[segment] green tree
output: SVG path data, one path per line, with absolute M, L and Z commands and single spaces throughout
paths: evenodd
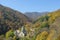
M 9 30 L 6 34 L 6 39 L 10 38 L 8 37 L 13 37 L 14 35 L 14 34 L 13 30 Z
M 49 25 L 47 21 L 45 21 L 41 23 L 41 28 L 45 27 L 49 27 Z

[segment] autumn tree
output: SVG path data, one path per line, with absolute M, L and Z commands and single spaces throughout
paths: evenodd
M 43 32 L 37 35 L 36 40 L 46 40 L 48 33 L 47 31 L 43 31 Z
M 50 30 L 50 32 L 46 40 L 53 40 L 53 36 L 55 35 L 55 30 L 51 29 L 53 30 Z

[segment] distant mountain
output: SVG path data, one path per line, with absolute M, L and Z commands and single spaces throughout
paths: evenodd
M 30 22 L 32 21 L 26 16 L 20 12 L 17 11 L 7 7 L 0 5 L 0 34 L 3 34 L 10 29 L 16 29 L 22 26 L 23 25 L 25 24 L 23 23 Z
M 26 12 L 25 15 L 34 20 L 39 19 L 37 18 L 43 15 L 49 13 L 47 12 Z

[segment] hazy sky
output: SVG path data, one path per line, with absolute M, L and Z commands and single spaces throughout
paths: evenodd
M 3 5 L 11 8 L 17 10 L 21 12 L 35 12 L 33 11 L 37 12 L 50 11 L 51 11 L 55 10 L 60 9 L 60 0 L 0 0 L 0 4 L 2 4 Z

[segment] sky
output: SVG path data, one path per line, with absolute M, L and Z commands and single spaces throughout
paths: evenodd
M 1 4 L 5 6 L 9 7 L 15 10 L 17 10 L 21 12 L 43 12 L 48 11 L 48 12 L 60 9 L 60 0 L 0 0 L 0 4 Z

